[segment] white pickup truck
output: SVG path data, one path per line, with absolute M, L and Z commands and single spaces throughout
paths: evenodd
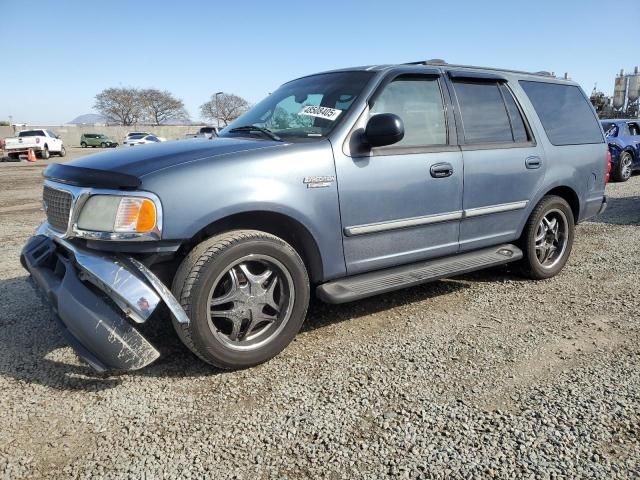
M 17 137 L 7 138 L 5 142 L 5 149 L 8 156 L 14 159 L 19 158 L 20 154 L 27 154 L 29 149 L 33 149 L 35 153 L 39 158 L 48 159 L 51 154 L 56 154 L 62 157 L 67 153 L 63 143 L 59 136 L 49 130 L 40 129 L 38 130 L 26 130 L 19 132 Z

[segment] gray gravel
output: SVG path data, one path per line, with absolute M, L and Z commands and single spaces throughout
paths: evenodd
M 0 164 L 0 289 L 0 474 L 6 477 L 219 478 L 426 478 L 630 478 L 640 476 L 639 270 L 640 264 L 640 176 L 606 188 L 612 199 L 610 210 L 594 221 L 580 225 L 570 263 L 559 277 L 543 282 L 524 281 L 504 267 L 343 306 L 313 305 L 305 329 L 282 355 L 264 365 L 242 372 L 223 373 L 206 366 L 185 350 L 167 325 L 160 325 L 155 333 L 165 356 L 144 371 L 118 376 L 97 375 L 80 363 L 58 334 L 48 311 L 27 284 L 17 259 L 20 248 L 42 215 L 38 207 L 41 165 Z

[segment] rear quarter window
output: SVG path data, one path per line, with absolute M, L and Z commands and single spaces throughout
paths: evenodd
M 603 143 L 604 141 L 599 123 L 587 99 L 579 87 L 570 85 L 520 80 L 520 84 L 529 98 L 541 122 L 549 140 L 555 146 Z

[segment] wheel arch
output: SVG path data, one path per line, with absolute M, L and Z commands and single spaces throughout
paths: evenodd
M 307 268 L 311 280 L 314 284 L 323 280 L 323 268 L 322 257 L 317 242 L 309 230 L 299 221 L 287 215 L 271 211 L 248 211 L 232 214 L 214 221 L 198 231 L 183 247 L 190 251 L 194 246 L 213 236 L 230 230 L 249 229 L 264 231 L 281 238 L 288 243 L 299 253 Z
M 578 195 L 574 189 L 570 187 L 566 186 L 558 186 L 553 188 L 544 194 L 540 200 L 545 197 L 551 195 L 559 196 L 564 199 L 568 203 L 571 208 L 574 218 L 574 222 L 577 223 L 579 219 L 580 211 L 580 201 Z

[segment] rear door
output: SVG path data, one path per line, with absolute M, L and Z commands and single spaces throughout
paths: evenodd
M 343 243 L 347 270 L 351 274 L 403 264 L 457 252 L 460 219 L 462 215 L 462 183 L 463 179 L 462 156 L 456 142 L 453 118 L 450 114 L 448 92 L 438 71 L 433 74 L 399 73 L 390 74 L 371 97 L 368 107 L 359 121 L 364 125 L 371 116 L 382 113 L 394 113 L 404 121 L 405 139 L 393 145 L 370 149 L 352 149 L 349 155 L 335 154 L 341 215 L 344 229 Z M 351 134 L 351 144 L 362 145 L 360 128 Z
M 456 103 L 456 118 L 464 163 L 463 219 L 460 228 L 460 251 L 470 250 L 514 240 L 529 210 L 529 203 L 542 185 L 546 168 L 545 153 L 541 145 L 536 142 L 529 124 L 506 79 L 498 75 L 491 74 L 450 71 L 448 75 Z

